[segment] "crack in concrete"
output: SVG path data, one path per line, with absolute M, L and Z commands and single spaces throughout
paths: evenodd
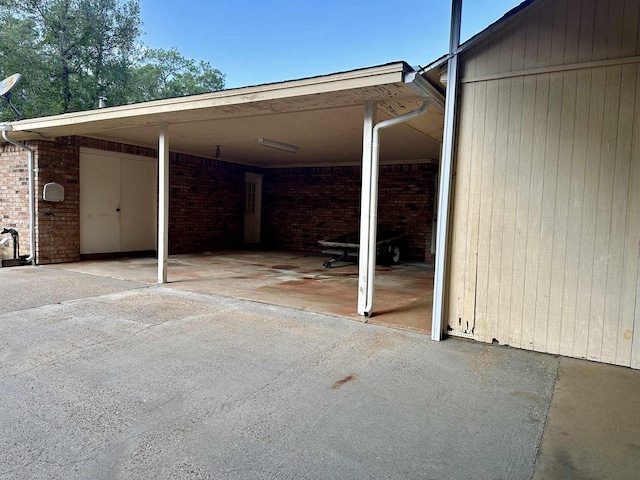
M 555 358 L 557 359 L 556 366 L 553 378 L 553 384 L 551 388 L 551 394 L 549 400 L 546 404 L 546 410 L 543 424 L 542 431 L 538 439 L 535 450 L 535 454 L 532 471 L 529 480 L 533 480 L 538 462 L 540 458 L 541 448 L 542 443 L 547 425 L 549 414 L 554 397 L 555 393 L 555 389 L 557 384 L 561 361 L 563 357 L 557 356 Z

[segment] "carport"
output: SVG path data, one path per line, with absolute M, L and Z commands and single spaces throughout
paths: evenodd
M 358 223 L 341 219 L 343 207 L 339 197 L 317 198 L 312 206 L 298 209 L 313 218 L 315 211 L 329 205 L 335 214 L 319 223 L 317 228 L 325 227 L 329 236 L 348 228 L 359 229 L 362 238 L 357 294 L 359 315 L 369 316 L 374 312 L 372 304 L 375 266 L 375 233 L 378 220 L 378 162 L 391 173 L 401 169 L 404 178 L 411 178 L 420 166 L 429 165 L 437 173 L 443 130 L 443 88 L 438 79 L 420 76 L 403 61 L 374 67 L 288 82 L 242 88 L 206 94 L 21 121 L 2 125 L 12 140 L 22 141 L 37 140 L 41 143 L 70 144 L 123 151 L 123 145 L 143 152 L 155 151 L 158 160 L 157 245 L 157 281 L 166 283 L 170 235 L 190 235 L 189 230 L 174 231 L 179 228 L 170 218 L 179 209 L 185 217 L 212 206 L 198 203 L 201 197 L 178 209 L 170 201 L 172 190 L 170 161 L 186 157 L 199 159 L 205 166 L 241 165 L 243 178 L 245 210 L 243 238 L 246 245 L 271 234 L 275 242 L 283 239 L 273 235 L 273 210 L 261 213 L 262 178 L 266 175 L 277 179 L 297 169 L 306 169 L 303 175 L 356 176 L 360 179 Z M 417 241 L 410 239 L 411 256 L 422 261 L 432 262 L 432 230 Z M 291 205 L 305 201 L 306 190 L 293 191 L 288 183 L 278 192 L 277 181 L 272 183 L 272 197 L 286 198 Z M 211 203 L 228 209 L 219 179 L 213 179 L 209 190 Z M 305 242 L 320 240 L 319 234 L 301 223 L 297 229 Z M 403 220 L 406 226 L 416 223 L 415 217 L 424 216 L 421 211 Z M 402 208 L 402 200 L 384 206 L 391 212 Z M 41 226 L 37 241 L 40 245 L 48 240 Z M 392 197 L 404 189 L 401 184 L 387 195 Z M 432 185 L 424 186 L 435 197 L 435 180 Z M 407 197 L 414 195 L 414 186 L 405 188 Z M 432 224 L 436 218 L 420 218 L 421 222 Z M 36 153 L 36 161 L 46 155 Z

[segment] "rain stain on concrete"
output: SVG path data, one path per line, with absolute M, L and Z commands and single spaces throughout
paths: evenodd
M 356 379 L 358 375 L 352 374 L 351 374 L 337 381 L 333 384 L 331 388 L 335 390 L 340 388 L 346 384 Z

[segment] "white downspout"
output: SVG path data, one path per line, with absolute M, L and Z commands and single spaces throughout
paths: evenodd
M 366 285 L 364 285 L 365 295 L 366 300 L 363 309 L 357 313 L 366 317 L 370 316 L 373 305 L 374 286 L 375 278 L 375 269 L 377 249 L 376 242 L 377 220 L 378 190 L 379 164 L 380 130 L 400 124 L 425 113 L 431 102 L 430 97 L 423 97 L 423 101 L 422 106 L 418 109 L 388 120 L 383 121 L 374 126 L 373 131 L 371 165 L 367 170 L 363 165 L 363 171 L 370 171 L 370 200 L 368 216 L 368 231 L 364 231 L 364 222 L 361 223 L 360 242 L 360 256 L 366 251 L 367 265 Z M 364 275 L 360 275 L 361 282 Z M 362 284 L 358 291 L 362 291 Z
M 28 158 L 28 180 L 29 202 L 29 221 L 30 225 L 29 230 L 30 255 L 25 259 L 35 265 L 35 220 L 34 181 L 34 171 L 33 150 L 25 145 L 13 140 L 9 138 L 6 130 L 2 130 L 2 136 L 4 140 L 17 147 L 27 152 Z
M 376 120 L 377 106 L 375 101 L 365 101 L 363 135 L 363 149 L 361 191 L 361 209 L 360 238 L 364 238 L 365 232 L 369 232 L 371 196 L 371 181 L 373 130 Z M 368 277 L 368 250 L 364 242 L 360 242 L 358 261 L 359 265 L 359 278 L 357 311 L 359 315 L 364 315 L 367 299 Z
M 460 31 L 462 8 L 462 0 L 452 0 L 452 10 L 450 40 L 450 58 L 448 62 L 447 81 L 442 158 L 440 170 L 440 183 L 438 203 L 434 283 L 432 320 L 432 340 L 439 341 L 443 338 L 444 318 L 444 298 L 445 292 L 447 248 L 448 239 L 451 181 L 454 150 L 455 121 L 456 105 L 458 90 L 458 61 L 459 55 L 456 53 L 460 44 Z

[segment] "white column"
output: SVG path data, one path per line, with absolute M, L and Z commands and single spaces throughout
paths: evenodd
M 438 341 L 442 340 L 444 325 L 444 310 L 446 275 L 446 265 L 449 222 L 450 198 L 452 167 L 454 152 L 454 144 L 456 103 L 458 92 L 458 57 L 456 53 L 460 43 L 460 30 L 462 7 L 462 0 L 452 0 L 451 32 L 450 37 L 450 53 L 451 57 L 448 64 L 443 143 L 442 155 L 440 169 L 440 185 L 438 199 L 438 205 L 434 283 L 432 322 L 432 340 Z
M 362 157 L 361 218 L 360 225 L 359 264 L 358 307 L 357 313 L 360 315 L 365 315 L 365 311 L 368 293 L 369 277 L 371 273 L 369 269 L 369 252 L 368 247 L 369 241 L 371 214 L 370 208 L 371 204 L 372 147 L 373 128 L 376 121 L 377 104 L 373 101 L 365 101 L 364 116 L 363 149 Z
M 158 283 L 167 283 L 167 277 L 168 250 L 169 196 L 169 146 L 168 123 L 161 123 L 160 128 L 158 154 L 158 190 L 159 194 L 158 201 Z

